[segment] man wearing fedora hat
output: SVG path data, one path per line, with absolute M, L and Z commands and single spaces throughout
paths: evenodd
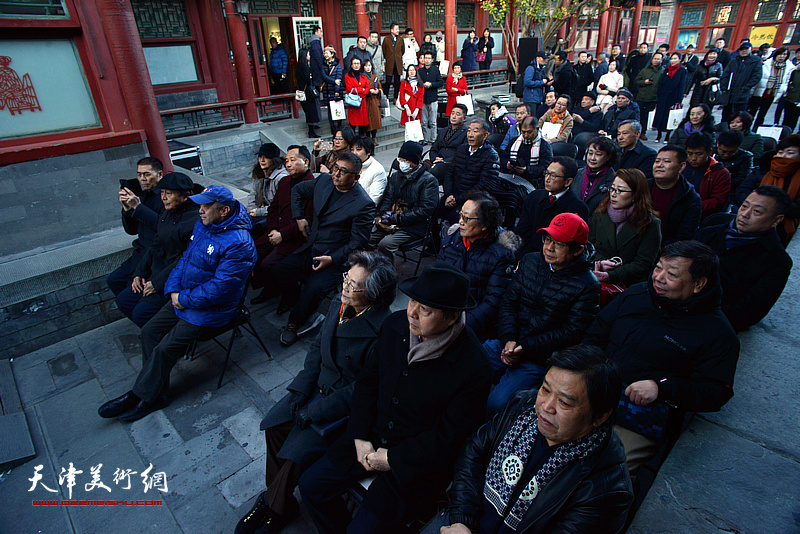
M 140 327 L 144 326 L 168 300 L 164 294 L 164 285 L 172 270 L 186 249 L 199 216 L 198 207 L 190 198 L 196 184 L 184 173 L 173 172 L 165 175 L 159 182 L 160 195 L 165 211 L 159 215 L 157 230 L 153 244 L 145 252 L 138 264 L 131 284 L 116 297 L 116 302 L 120 311 Z
M 394 313 L 383 323 L 375 348 L 365 363 L 354 388 L 347 432 L 300 478 L 299 487 L 304 503 L 320 534 L 349 531 L 362 533 L 395 532 L 412 519 L 433 514 L 436 500 L 441 498 L 452 476 L 455 460 L 466 438 L 479 427 L 485 416 L 485 405 L 490 383 L 491 368 L 477 338 L 465 322 L 463 312 L 476 304 L 469 294 L 469 278 L 453 266 L 438 261 L 426 268 L 420 276 L 403 281 L 399 287 L 410 299 L 407 310 Z M 373 475 L 377 476 L 370 484 L 360 509 L 352 520 L 339 496 L 357 481 Z

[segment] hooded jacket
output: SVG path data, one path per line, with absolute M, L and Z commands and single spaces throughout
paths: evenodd
M 720 211 L 727 206 L 729 197 L 731 190 L 731 178 L 730 173 L 724 165 L 718 162 L 714 158 L 710 158 L 708 165 L 699 184 L 693 184 L 698 191 L 702 201 L 702 218 Z
M 513 253 L 517 245 L 517 240 L 513 233 L 498 228 L 493 235 L 472 241 L 468 251 L 456 224 L 449 229 L 450 234 L 443 240 L 438 259 L 455 266 L 464 272 L 470 279 L 470 294 L 479 305 L 466 312 L 466 323 L 482 341 L 494 337 L 500 302 L 511 278 L 512 272 Z
M 269 59 L 269 69 L 272 74 L 286 74 L 288 71 L 288 55 L 283 45 L 284 44 L 279 44 L 270 52 Z
M 718 280 L 710 281 L 701 293 L 687 300 L 677 301 L 657 296 L 650 278 L 647 282 L 634 285 L 610 302 L 598 315 L 584 337 L 584 343 L 593 344 L 605 350 L 606 355 L 620 366 L 624 386 L 642 380 L 653 380 L 659 385 L 657 400 L 671 403 L 681 411 L 704 412 L 718 411 L 734 395 L 732 389 L 740 345 L 734 330 L 720 309 L 721 289 Z
M 438 182 L 426 169 L 421 163 L 417 168 L 408 175 L 398 170 L 394 171 L 388 179 L 382 201 L 378 210 L 379 214 L 390 210 L 397 200 L 401 200 L 410 207 L 408 211 L 398 215 L 398 226 L 415 238 L 419 238 L 424 235 L 439 199 Z
M 582 254 L 565 267 L 556 271 L 546 262 L 542 252 L 533 252 L 524 256 L 518 266 L 501 302 L 498 321 L 498 334 L 501 342 L 515 341 L 522 346 L 522 356 L 529 361 L 543 367 L 546 361 L 554 352 L 579 343 L 599 310 L 600 283 L 592 272 L 594 249 L 589 242 Z
M 622 444 L 614 432 L 609 432 L 606 441 L 594 454 L 570 463 L 563 467 L 544 488 L 528 509 L 516 531 L 520 534 L 541 534 L 557 532 L 622 532 L 629 509 L 633 501 L 633 492 Z M 451 523 L 463 523 L 474 532 L 478 532 L 485 499 L 484 488 L 489 462 L 493 454 L 519 417 L 534 407 L 539 390 L 524 390 L 517 393 L 510 399 L 502 413 L 483 425 L 467 442 L 456 464 L 453 482 L 448 493 L 451 501 L 448 511 Z M 524 481 L 519 484 L 523 487 L 528 483 Z
M 680 175 L 677 191 L 670 205 L 667 213 L 661 216 L 662 247 L 677 241 L 691 239 L 695 234 L 699 226 L 702 212 L 702 201 L 694 186 Z M 650 178 L 648 182 L 651 192 L 655 186 L 655 180 Z
M 237 201 L 232 216 L 220 223 L 207 226 L 197 220 L 189 246 L 171 273 L 165 285 L 164 294 L 179 293 L 178 299 L 184 309 L 175 309 L 177 317 L 194 325 L 214 327 L 226 325 L 234 316 L 244 293 L 247 279 L 256 261 L 256 248 L 249 231 L 253 227 L 246 207 Z

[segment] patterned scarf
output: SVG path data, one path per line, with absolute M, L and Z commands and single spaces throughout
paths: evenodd
M 444 143 L 445 145 L 449 142 L 452 137 L 460 128 L 461 127 L 455 128 L 451 127 L 449 127 L 445 133 L 444 139 Z
M 538 435 L 538 419 L 533 405 L 517 419 L 512 427 L 505 435 L 492 456 L 487 470 L 484 495 L 500 516 L 505 517 L 504 523 L 513 530 L 517 529 L 535 498 L 560 470 L 570 463 L 588 457 L 601 447 L 612 430 L 611 418 L 591 433 L 578 440 L 564 444 L 558 447 L 521 492 L 517 500 L 510 506 L 510 500 L 520 482 Z
M 778 83 L 782 81 L 783 76 L 783 72 L 785 68 L 785 62 L 781 63 L 773 62 L 773 67 L 771 70 L 766 86 L 766 92 L 770 94 L 774 93 L 774 89 Z
M 550 122 L 554 124 L 557 124 L 562 123 L 566 116 L 566 109 L 565 111 L 561 113 L 556 113 L 553 109 L 553 113 Z
M 541 140 L 540 134 L 539 131 L 533 141 L 526 143 L 521 133 L 510 146 L 509 153 L 510 160 L 517 160 L 519 148 L 523 143 L 532 144 L 530 158 L 528 165 L 538 165 L 540 156 Z

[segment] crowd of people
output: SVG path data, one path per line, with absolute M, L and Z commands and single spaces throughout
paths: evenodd
M 781 295 L 793 265 L 784 248 L 800 223 L 800 135 L 787 135 L 769 152 L 752 131 L 755 118 L 731 95 L 725 128 L 713 124 L 710 102 L 695 102 L 670 134 L 661 121 L 689 87 L 707 96 L 711 84 L 742 81 L 752 46 L 745 42 L 722 70 L 712 67 L 725 54 L 698 62 L 677 53 L 648 53 L 646 44 L 626 59 L 615 45 L 600 76 L 583 53 L 572 66 L 560 50 L 553 55 L 553 73 L 545 74 L 547 54 L 538 54 L 521 79 L 525 95 L 512 114 L 500 104 L 492 105 L 490 121 L 466 118 L 466 105 L 452 103 L 447 127 L 425 132 L 432 149 L 424 159 L 422 142 L 405 141 L 389 170 L 376 161 L 371 130 L 336 124 L 332 147 L 291 145 L 284 156 L 269 142 L 258 149 L 246 206 L 222 186 L 199 187 L 184 173 L 167 173 L 155 157 L 137 162 L 141 195 L 125 187 L 119 193 L 124 230 L 138 236 L 132 256 L 107 278 L 120 309 L 141 328 L 143 366 L 130 391 L 100 406 L 99 416 L 133 422 L 169 404 L 169 371 L 191 343 L 225 329 L 245 301 L 249 287 L 260 288 L 250 305 L 276 300 L 278 316 L 289 313 L 279 341 L 288 347 L 321 323 L 303 367 L 261 423 L 267 444 L 266 487 L 234 532 L 281 532 L 300 512 L 295 487 L 319 533 L 419 531 L 426 534 L 530 531 L 621 532 L 632 504 L 639 469 L 680 433 L 686 414 L 720 410 L 733 395 L 740 332 L 763 319 Z M 436 44 L 426 39 L 409 64 L 396 25 L 383 45 L 386 81 L 405 73 L 396 90 L 411 117 L 426 105 L 428 88 L 444 83 L 433 65 Z M 346 90 L 367 96 L 377 76 L 358 55 L 377 43 L 371 37 L 352 51 L 349 72 L 327 71 Z M 413 243 L 435 249 L 436 259 L 415 276 L 398 280 L 397 251 Z M 368 476 L 372 479 L 356 512 L 350 512 L 341 496 Z M 656 151 L 644 145 L 647 115 L 654 110 L 654 126 L 669 142 Z M 770 73 L 759 101 L 779 95 L 781 81 Z M 409 298 L 406 310 L 390 312 L 397 288 Z M 420 107 L 407 105 L 417 92 Z

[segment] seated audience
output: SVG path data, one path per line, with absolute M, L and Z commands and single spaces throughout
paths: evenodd
M 342 152 L 334 165 L 331 175 L 324 174 L 312 181 L 298 183 L 291 189 L 292 205 L 292 214 L 301 232 L 307 236 L 307 242 L 272 267 L 268 273 L 269 281 L 281 291 L 281 304 L 278 311 L 283 312 L 291 308 L 286 326 L 281 331 L 280 341 L 285 346 L 292 345 L 302 333 L 313 327 L 321 315 L 311 322 L 307 328 L 303 326 L 311 317 L 326 294 L 337 288 L 348 258 L 351 253 L 366 246 L 374 218 L 375 205 L 363 189 L 357 186 L 362 166 L 360 158 L 351 152 Z M 314 217 L 311 222 L 304 218 L 306 202 L 312 200 Z
M 501 302 L 498 323 L 498 339 L 486 341 L 484 347 L 490 356 L 496 377 L 499 381 L 489 397 L 487 406 L 490 417 L 501 411 L 508 400 L 519 390 L 539 387 L 546 372 L 545 362 L 554 352 L 579 343 L 599 309 L 600 285 L 592 273 L 592 248 L 587 243 L 589 230 L 585 220 L 573 213 L 563 213 L 556 216 L 547 227 L 538 229 L 543 245 L 541 251 L 527 254 L 521 260 Z
M 753 122 L 753 116 L 745 111 L 739 111 L 733 113 L 728 119 L 728 129 L 742 132 L 744 138 L 740 147 L 752 153 L 755 161 L 759 160 L 764 151 L 763 137 L 759 134 L 755 133 L 751 129 Z
M 459 225 L 450 228 L 450 234 L 444 238 L 438 259 L 456 267 L 467 274 L 470 280 L 470 296 L 479 304 L 466 312 L 466 323 L 480 339 L 484 340 L 494 336 L 500 302 L 511 277 L 513 256 L 516 243 L 513 233 L 503 230 L 500 226 L 502 214 L 500 206 L 494 198 L 482 191 L 476 191 L 468 194 L 459 212 Z
M 653 212 L 648 184 L 643 173 L 637 169 L 623 169 L 617 171 L 608 194 L 595 211 L 589 225 L 589 241 L 595 246 L 595 275 L 600 281 L 623 286 L 645 281 L 657 261 L 661 243 L 660 221 Z
M 719 260 L 710 248 L 695 241 L 681 241 L 665 248 L 648 282 L 634 285 L 610 302 L 598 315 L 584 337 L 584 343 L 597 345 L 605 351 L 605 355 L 620 366 L 624 390 L 620 398 L 615 429 L 625 447 L 629 470 L 634 477 L 640 466 L 654 456 L 665 439 L 680 432 L 684 413 L 718 411 L 733 395 L 733 383 L 739 352 L 739 340 L 720 308 L 721 291 L 718 274 Z
M 626 121 L 620 124 L 616 138 L 621 151 L 618 167 L 620 169 L 638 169 L 645 173 L 648 180 L 652 178 L 653 174 L 653 165 L 656 155 L 656 151 L 645 145 L 641 142 L 640 137 L 642 126 L 638 121 Z
M 541 130 L 546 123 L 560 126 L 557 132 L 552 133 L 548 136 L 546 131 L 542 133 L 544 139 L 550 142 L 567 142 L 572 131 L 574 122 L 572 116 L 567 112 L 571 105 L 571 98 L 567 95 L 559 95 L 553 109 L 546 112 L 543 116 L 539 118 L 539 129 Z
M 714 132 L 714 121 L 711 110 L 707 104 L 700 104 L 691 107 L 679 124 L 673 131 L 669 138 L 669 143 L 687 148 L 686 141 L 692 134 L 700 132 L 711 136 L 713 144 Z
M 715 143 L 711 135 L 699 132 L 695 132 L 686 140 L 685 144 L 687 151 L 687 166 L 683 174 L 689 182 L 695 187 L 702 200 L 702 219 L 710 215 L 727 209 L 731 186 L 730 172 L 720 163 L 711 157 Z
M 627 89 L 623 88 L 617 92 L 614 106 L 608 108 L 604 114 L 599 133 L 603 135 L 607 135 L 616 139 L 619 126 L 626 121 L 640 121 L 640 114 L 638 104 L 632 101 L 633 95 Z
M 266 527 L 267 532 L 280 532 L 299 512 L 299 504 L 292 494 L 302 472 L 320 458 L 325 452 L 345 431 L 355 382 L 377 338 L 383 321 L 390 315 L 389 306 L 395 297 L 396 273 L 386 257 L 374 252 L 356 251 L 348 259 L 349 269 L 344 277 L 340 296 L 333 299 L 320 331 L 308 351 L 303 368 L 286 388 L 289 393 L 269 410 L 259 426 L 265 432 L 266 450 L 266 490 L 259 495 L 253 507 L 237 524 L 236 534 L 255 533 Z
M 345 126 L 336 131 L 332 139 L 333 147 L 330 151 L 320 154 L 320 148 L 322 144 L 321 138 L 315 141 L 312 154 L 312 161 L 311 170 L 315 173 L 330 173 L 340 154 L 351 151 L 351 145 L 356 135 L 350 126 Z
M 572 134 L 576 144 L 580 145 L 585 143 L 591 137 L 595 136 L 600 128 L 603 117 L 603 113 L 598 105 L 596 105 L 597 96 L 594 91 L 588 91 L 582 95 L 581 102 L 572 109 L 573 127 Z
M 358 181 L 359 186 L 361 186 L 377 206 L 380 202 L 382 197 L 387 183 L 387 174 L 383 165 L 374 158 L 375 145 L 373 140 L 367 136 L 358 136 L 353 140 L 351 150 L 362 160 L 362 166 L 361 175 Z
M 422 144 L 412 141 L 407 141 L 402 145 L 397 158 L 400 169 L 392 172 L 377 213 L 369 242 L 370 247 L 375 247 L 393 261 L 394 255 L 402 244 L 422 238 L 429 227 L 430 220 L 436 208 L 439 198 L 438 182 L 421 163 L 422 151 Z
M 440 185 L 442 185 L 451 168 L 458 147 L 466 143 L 467 128 L 465 121 L 468 110 L 464 104 L 454 104 L 449 115 L 449 126 L 439 129 L 437 137 L 431 147 L 429 154 L 430 171 L 437 179 Z
M 782 293 L 791 271 L 793 262 L 782 246 L 775 228 L 783 222 L 786 213 L 791 207 L 790 198 L 786 192 L 774 186 L 760 186 L 746 198 L 732 222 L 704 228 L 699 231 L 696 239 L 710 246 L 720 258 L 720 279 L 722 290 L 721 309 L 737 332 L 755 324 L 765 317 Z
M 766 173 L 761 181 L 760 185 L 772 185 L 784 190 L 788 193 L 792 204 L 785 214 L 783 224 L 778 227 L 778 231 L 784 243 L 788 243 L 795 232 L 800 221 L 800 134 L 794 134 L 785 138 L 778 143 L 777 152 L 770 162 L 770 170 Z
M 653 170 L 654 179 L 648 180 L 654 213 L 661 221 L 662 246 L 692 238 L 698 229 L 702 211 L 702 201 L 694 186 L 685 179 L 681 173 L 685 170 L 687 155 L 686 150 L 682 147 L 674 145 L 667 145 L 659 150 L 654 161 Z
M 482 424 L 490 384 L 491 368 L 476 336 L 465 324 L 464 312 L 476 303 L 470 296 L 469 279 L 453 266 L 437 262 L 427 267 L 419 277 L 406 280 L 398 287 L 411 298 L 406 310 L 396 312 L 384 321 L 375 344 L 354 385 L 347 431 L 299 479 L 299 489 L 304 505 L 319 532 L 358 532 L 363 534 L 402 532 L 405 524 L 416 517 L 430 517 L 452 478 L 454 465 L 463 443 Z M 375 475 L 355 516 L 348 512 L 345 502 L 339 498 L 351 484 Z
M 525 182 L 517 181 L 525 186 L 526 194 L 534 189 L 538 189 L 544 187 L 544 177 L 545 171 L 552 160 L 552 148 L 541 136 L 538 127 L 538 122 L 532 115 L 524 118 L 520 126 L 521 135 L 516 138 L 505 151 L 501 152 L 500 156 L 502 172 L 500 174 L 504 179 L 509 179 L 508 175 L 512 174 L 511 181 L 515 177 L 523 179 Z
M 579 170 L 570 187 L 573 193 L 586 204 L 591 215 L 607 195 L 608 189 L 614 179 L 614 168 L 617 164 L 619 157 L 619 152 L 612 140 L 604 136 L 595 135 L 587 142 L 587 150 L 584 158 L 586 165 Z
M 254 238 L 264 233 L 267 210 L 275 195 L 278 184 L 282 178 L 289 175 L 280 156 L 280 149 L 273 143 L 263 143 L 257 153 L 257 161 L 252 168 L 250 192 L 247 197 L 245 205 L 250 215 L 253 219 L 254 231 Z
M 506 150 L 520 134 L 522 122 L 525 118 L 531 115 L 529 104 L 521 103 L 516 108 L 515 112 L 516 126 L 513 128 L 509 128 L 500 146 L 500 152 Z
M 499 157 L 494 148 L 486 142 L 489 132 L 489 125 L 479 119 L 473 119 L 469 124 L 467 132 L 467 143 L 458 147 L 449 172 L 445 179 L 443 188 L 444 194 L 440 202 L 438 218 L 444 219 L 453 224 L 458 222 L 457 208 L 463 204 L 468 192 L 486 189 L 497 182 L 500 168 Z
M 169 300 L 141 330 L 142 367 L 131 390 L 101 406 L 97 413 L 104 418 L 118 417 L 123 422 L 132 422 L 169 405 L 171 401 L 166 395 L 169 385 L 169 375 L 176 362 L 185 355 L 188 347 L 201 336 L 208 336 L 223 330 L 236 314 L 246 287 L 246 283 L 256 259 L 255 246 L 249 232 L 252 226 L 246 207 L 234 199 L 230 190 L 220 185 L 210 185 L 199 194 L 191 196 L 190 200 L 199 205 L 200 220 L 196 224 L 188 247 L 165 283 L 164 293 Z
M 124 230 L 127 234 L 138 236 L 133 242 L 133 252 L 125 262 L 109 274 L 106 280 L 108 286 L 115 296 L 130 286 L 137 266 L 144 254 L 154 241 L 160 214 L 165 210 L 157 185 L 163 176 L 163 163 L 156 158 L 148 157 L 137 161 L 137 178 L 141 192 L 139 196 L 131 188 L 120 185 L 118 199 L 122 207 L 121 217 Z
M 528 253 L 542 250 L 542 241 L 536 233 L 539 229 L 547 227 L 556 216 L 563 213 L 576 213 L 584 220 L 588 220 L 589 212 L 587 206 L 578 199 L 570 187 L 573 182 L 578 171 L 577 163 L 571 158 L 560 156 L 553 159 L 545 172 L 544 187 L 530 193 L 523 203 L 522 213 L 513 232 L 523 240 L 516 252 L 515 256 L 518 261 Z
M 517 124 L 515 117 L 511 115 L 504 105 L 497 101 L 493 101 L 490 105 L 488 118 L 491 128 L 491 134 L 499 134 L 503 140 L 509 130 L 515 128 Z
M 169 301 L 164 293 L 164 286 L 171 272 L 186 249 L 199 216 L 197 205 L 189 199 L 195 185 L 189 177 L 181 173 L 168 173 L 159 182 L 162 202 L 165 210 L 159 217 L 157 230 L 153 244 L 147 250 L 137 266 L 130 286 L 117 295 L 116 303 L 119 310 L 141 328 Z
M 549 89 L 545 94 L 545 101 L 536 108 L 534 116 L 538 119 L 542 117 L 547 111 L 552 110 L 555 106 L 557 98 L 557 94 L 555 90 Z
M 304 145 L 290 145 L 287 150 L 285 165 L 290 176 L 280 181 L 267 213 L 266 233 L 255 240 L 257 259 L 251 279 L 251 285 L 255 288 L 263 288 L 259 295 L 251 299 L 251 304 L 260 304 L 280 294 L 279 288 L 269 282 L 268 274 L 271 267 L 292 253 L 306 243 L 308 237 L 300 229 L 292 213 L 291 190 L 297 183 L 313 181 L 314 176 L 310 168 L 311 154 Z M 303 205 L 303 218 L 313 221 L 313 203 L 311 199 L 306 199 Z
M 728 202 L 738 207 L 741 203 L 743 198 L 737 200 L 739 195 L 738 190 L 739 188 L 749 176 L 753 168 L 753 155 L 748 151 L 741 148 L 741 144 L 743 140 L 743 133 L 733 130 L 729 130 L 720 133 L 717 137 L 716 148 L 714 159 L 723 165 L 730 172 L 731 178 L 731 189 Z M 750 192 L 744 193 L 744 197 Z
M 625 460 L 624 448 L 613 430 L 614 416 L 622 383 L 618 366 L 610 362 L 594 347 L 580 345 L 559 351 L 547 361 L 549 369 L 539 390 L 521 391 L 508 403 L 503 413 L 481 427 L 467 442 L 456 465 L 448 507 L 423 530 L 424 534 L 487 534 L 502 532 L 566 532 L 619 533 L 624 530 L 629 509 L 633 501 L 633 491 Z

